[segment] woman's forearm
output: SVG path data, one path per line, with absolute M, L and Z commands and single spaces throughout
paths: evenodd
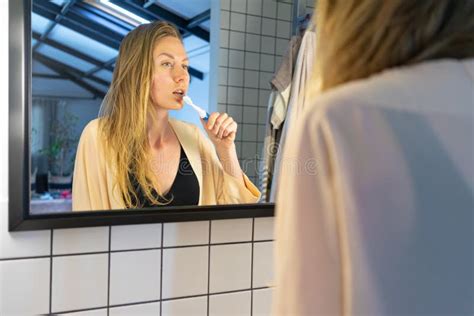
M 229 148 L 221 149 L 217 148 L 216 150 L 220 161 L 222 165 L 225 172 L 234 177 L 238 179 L 242 186 L 246 186 L 243 177 L 243 172 L 240 165 L 236 151 L 235 144 Z

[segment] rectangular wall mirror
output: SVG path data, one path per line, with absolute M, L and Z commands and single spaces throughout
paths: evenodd
M 10 18 L 10 131 L 9 145 L 10 230 L 20 230 L 159 222 L 266 216 L 272 215 L 274 206 L 266 191 L 262 196 L 263 165 L 268 101 L 271 79 L 277 60 L 266 70 L 264 63 L 253 69 L 246 58 L 253 49 L 245 46 L 234 48 L 235 36 L 245 38 L 247 30 L 233 32 L 225 31 L 229 13 L 220 0 L 178 1 L 108 1 L 25 0 L 9 2 Z M 170 35 L 156 40 L 158 30 L 144 27 L 142 33 L 130 37 L 129 48 L 118 51 L 123 40 L 133 29 L 156 21 L 167 21 L 177 26 L 182 42 Z M 182 100 L 183 92 L 212 117 L 207 121 L 201 121 L 198 112 Z M 217 135 L 205 128 L 215 118 L 224 123 Z M 261 82 L 266 80 L 269 86 L 262 88 Z M 114 126 L 128 126 L 125 131 Z M 274 52 L 272 58 L 282 58 Z M 113 168 L 118 163 L 125 168 Z M 149 196 L 143 184 L 148 184 Z

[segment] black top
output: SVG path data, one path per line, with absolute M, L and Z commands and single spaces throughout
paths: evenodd
M 153 205 L 150 200 L 146 198 L 141 188 L 138 184 L 135 177 L 131 177 L 132 182 L 140 202 L 139 203 L 140 208 L 148 207 L 167 206 L 175 206 L 198 205 L 199 201 L 199 194 L 200 192 L 199 183 L 190 163 L 182 147 L 180 145 L 180 160 L 177 173 L 173 183 L 168 193 L 164 195 L 164 198 L 159 196 L 156 190 L 152 190 L 153 194 L 160 202 L 165 203 L 171 200 L 171 202 L 165 205 Z

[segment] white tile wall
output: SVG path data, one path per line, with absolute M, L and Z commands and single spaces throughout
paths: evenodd
M 50 258 L 43 259 L 15 260 L 4 261 L 0 262 L 0 315 L 30 315 L 42 313 L 48 313 L 49 309 L 50 268 Z
M 259 290 L 254 290 L 253 293 L 253 316 L 266 316 L 271 315 L 272 295 L 272 289 L 263 289 Z
M 266 287 L 274 285 L 273 272 L 273 242 L 263 242 L 254 244 L 253 269 L 253 287 Z
M 229 316 L 242 316 L 250 314 L 251 306 L 251 291 L 244 291 L 246 292 L 231 293 L 227 294 L 211 295 L 209 299 L 209 316 L 220 316 L 224 315 Z
M 210 267 L 210 293 L 238 290 L 250 288 L 251 282 L 251 244 L 244 244 L 211 246 Z
M 166 247 L 180 246 L 193 245 L 199 245 L 208 244 L 209 240 L 209 221 L 200 221 L 196 222 L 168 223 L 164 223 L 164 235 L 163 246 Z
M 252 219 L 248 218 L 242 219 L 218 220 L 212 221 L 211 232 L 211 243 L 221 243 L 243 241 L 248 241 L 252 240 Z
M 196 298 L 192 298 L 176 300 L 166 301 L 162 303 L 162 316 L 207 316 L 207 297 L 198 297 Z
M 273 231 L 274 233 L 274 218 L 272 217 L 264 217 L 260 218 L 255 218 L 254 229 L 254 240 L 273 240 L 274 236 Z
M 110 316 L 148 316 L 159 315 L 160 309 L 160 303 L 149 303 L 147 304 L 142 304 L 119 307 L 110 308 Z
M 0 215 L 0 259 L 25 257 L 42 256 L 49 256 L 51 250 L 50 241 L 51 231 L 17 232 L 8 233 L 8 201 L 0 201 L 0 207 L 1 210 Z
M 146 301 L 159 300 L 160 296 L 160 280 L 161 258 L 161 250 L 147 250 L 145 251 L 133 251 L 114 253 L 111 254 L 110 270 L 110 305 L 115 305 Z
M 111 232 L 111 251 L 119 250 L 153 248 L 161 247 L 161 234 L 162 224 L 145 224 L 143 225 L 135 225 L 113 226 Z
M 54 230 L 53 235 L 54 236 L 53 243 L 53 255 L 62 254 L 84 253 L 91 252 L 103 252 L 108 251 L 109 247 L 108 241 L 109 239 L 109 227 L 90 227 L 88 228 L 60 229 Z
M 94 255 L 83 255 L 59 257 L 53 258 L 52 295 L 52 312 L 57 312 L 107 306 L 108 270 L 108 254 L 96 254 Z
M 209 247 L 197 247 L 166 249 L 163 250 L 163 269 L 162 298 L 180 297 L 194 295 L 206 294 L 208 286 L 208 251 Z

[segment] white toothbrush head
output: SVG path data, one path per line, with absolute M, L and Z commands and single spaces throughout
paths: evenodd
M 186 95 L 186 96 L 183 97 L 184 102 L 191 106 L 192 107 L 197 111 L 199 115 L 202 119 L 207 120 L 209 116 L 209 115 L 205 110 L 194 104 L 190 97 Z

